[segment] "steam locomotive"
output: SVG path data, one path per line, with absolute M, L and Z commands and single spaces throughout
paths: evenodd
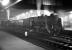
M 24 19 L 23 22 L 24 20 L 23 26 L 26 27 L 27 30 L 31 30 L 32 28 L 33 32 L 44 33 L 46 33 L 50 36 L 55 36 L 60 33 L 62 29 L 61 18 L 60 18 L 56 15 L 51 14 L 50 16 L 45 16 L 47 15 L 43 16 L 44 15 L 41 16 L 29 18 L 26 22 L 26 24 Z
M 16 27 L 18 26 L 18 27 L 23 27 L 23 28 L 25 31 L 28 31 L 28 32 L 47 33 L 49 36 L 53 36 L 59 34 L 61 31 L 62 30 L 61 18 L 58 17 L 59 17 L 52 14 L 50 16 L 46 16 L 46 15 L 45 16 L 44 15 L 38 16 L 38 17 L 32 17 L 27 19 L 22 19 L 23 20 L 23 24 L 22 25 L 20 25 L 21 23 L 19 23 L 19 21 L 14 21 L 14 24 L 13 21 L 3 21 L 3 22 L 1 22 L 2 23 L 2 27 L 4 25 L 4 26 L 13 27 L 14 25 L 16 25 Z M 31 29 L 32 31 L 30 31 Z M 17 22 L 18 22 L 18 23 Z M 12 25 L 13 25 L 13 26 Z M 19 25 L 20 25 L 20 26 Z

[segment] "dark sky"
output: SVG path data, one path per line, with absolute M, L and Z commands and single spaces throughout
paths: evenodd
M 63 5 L 68 7 L 72 7 L 72 1 L 70 0 L 63 0 Z
M 24 9 L 28 8 L 26 9 L 31 8 L 32 10 L 32 8 L 36 9 L 36 4 L 36 0 L 34 0 L 34 2 L 35 4 L 32 4 L 32 0 L 23 0 L 23 1 L 15 5 L 14 8 Z M 72 1 L 70 0 L 54 0 L 56 4 L 57 7 L 61 8 L 61 7 L 66 9 L 71 9 L 72 7 Z M 60 7 L 59 7 L 59 6 L 60 6 Z

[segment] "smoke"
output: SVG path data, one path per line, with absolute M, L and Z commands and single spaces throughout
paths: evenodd
M 72 28 L 72 12 L 71 14 L 72 11 L 60 10 L 56 13 L 58 13 L 58 17 L 61 18 L 62 22 L 62 26 L 66 29 L 67 28 L 71 29 L 70 28 L 72 29 L 71 26 Z
M 30 10 L 26 12 L 23 12 L 19 14 L 12 18 L 9 19 L 14 20 L 27 19 L 28 18 L 41 16 L 43 14 L 49 16 L 50 16 L 50 14 L 54 12 L 47 10 Z

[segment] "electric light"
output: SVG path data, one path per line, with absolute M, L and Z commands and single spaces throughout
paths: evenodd
M 10 2 L 10 0 L 1 0 L 0 2 L 2 5 L 3 6 L 7 6 Z

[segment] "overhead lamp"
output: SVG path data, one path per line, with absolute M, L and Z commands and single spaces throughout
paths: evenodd
M 8 0 L 8 2 L 7 1 L 7 0 L 3 1 L 0 2 L 3 6 L 5 6 L 4 10 L 3 8 L 2 11 L 7 9 L 13 6 L 23 0 L 18 0 L 11 4 L 9 4 L 10 2 L 10 0 Z M 7 3 L 3 3 L 6 2 L 7 2 Z
M 7 6 L 10 2 L 10 0 L 1 0 L 0 2 L 2 5 L 3 6 Z

